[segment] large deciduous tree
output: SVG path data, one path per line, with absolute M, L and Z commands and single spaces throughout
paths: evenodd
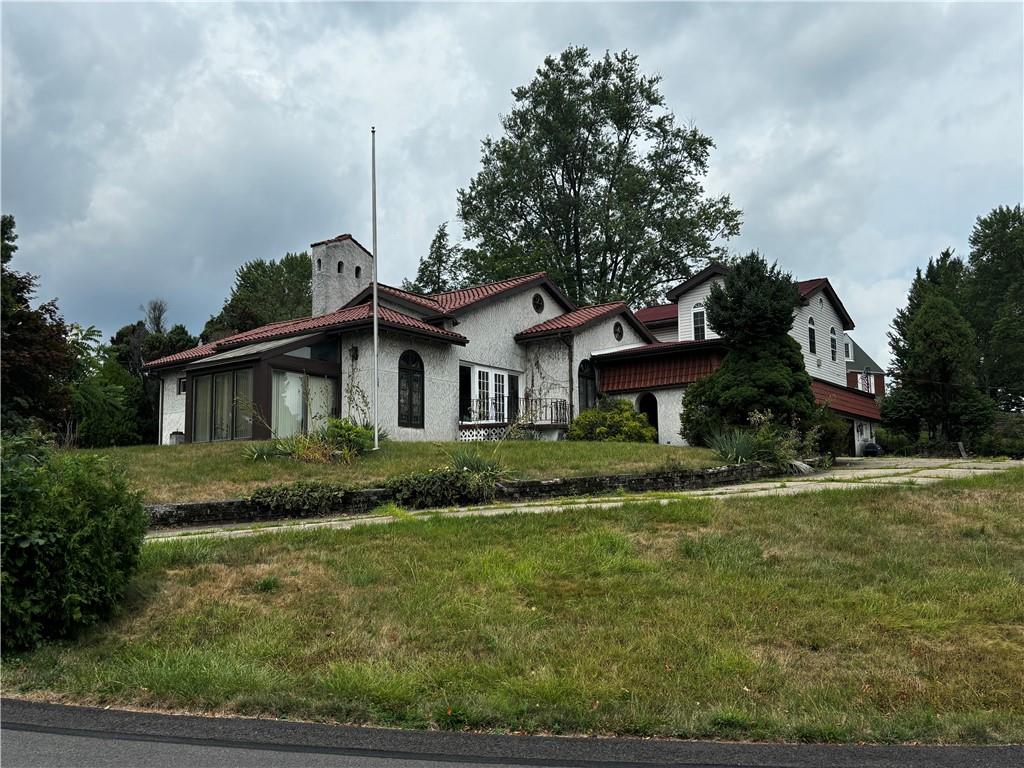
M 708 324 L 722 339 L 728 350 L 718 371 L 689 386 L 684 395 L 680 434 L 691 443 L 704 444 L 712 434 L 726 426 L 745 426 L 753 411 L 769 411 L 777 422 L 806 427 L 815 416 L 815 401 L 799 344 L 789 333 L 799 298 L 798 288 L 790 275 L 781 271 L 776 264 L 769 266 L 759 254 L 753 252 L 734 263 L 721 285 L 713 284 L 706 306 Z
M 208 320 L 202 333 L 202 341 L 207 342 L 238 332 L 252 329 L 273 322 L 308 316 L 311 312 L 311 266 L 309 253 L 288 253 L 278 261 L 257 259 L 245 263 L 237 271 L 234 285 L 220 312 Z
M 636 56 L 626 51 L 593 60 L 585 47 L 569 47 L 557 57 L 547 57 L 530 84 L 513 90 L 514 107 L 502 120 L 503 136 L 483 140 L 481 170 L 458 195 L 459 215 L 470 244 L 463 261 L 470 282 L 544 270 L 579 304 L 624 299 L 637 305 L 659 297 L 665 287 L 689 277 L 694 266 L 726 254 L 722 241 L 739 233 L 740 216 L 727 195 L 711 196 L 703 188 L 713 141 L 692 126 L 679 126 L 659 90 L 661 76 L 641 74 Z

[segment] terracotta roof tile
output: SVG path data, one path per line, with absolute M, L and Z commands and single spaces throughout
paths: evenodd
M 827 282 L 827 278 L 814 278 L 816 279 L 805 280 L 797 282 L 798 289 L 801 297 L 805 297 Z
M 818 379 L 812 378 L 811 388 L 817 403 L 825 404 L 833 410 L 847 415 L 859 417 L 874 421 L 881 421 L 880 410 L 875 395 L 845 386 L 838 385 Z
M 674 321 L 678 319 L 678 311 L 677 304 L 673 303 L 664 304 L 647 307 L 637 310 L 634 314 L 640 321 L 646 324 L 655 322 Z
M 432 294 L 428 298 L 438 303 L 445 312 L 452 312 L 462 309 L 478 302 L 530 283 L 542 280 L 547 277 L 545 272 L 538 272 L 447 292 Z
M 515 338 L 519 339 L 537 335 L 542 335 L 563 330 L 571 330 L 585 325 L 610 315 L 628 311 L 627 305 L 621 301 L 583 307 L 537 324 L 517 334 Z
M 668 354 L 636 359 L 623 358 L 599 363 L 599 389 L 608 394 L 690 384 L 709 375 L 720 367 L 725 351 L 705 348 L 686 353 L 681 348 L 678 354 Z

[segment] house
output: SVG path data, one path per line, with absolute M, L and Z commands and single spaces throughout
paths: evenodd
M 599 395 L 627 398 L 657 427 L 660 442 L 679 444 L 679 412 L 684 387 L 719 366 L 726 351 L 704 316 L 703 303 L 714 280 L 721 280 L 725 269 L 716 264 L 668 292 L 669 303 L 635 313 L 622 301 L 578 308 L 544 272 L 529 274 L 439 294 L 421 295 L 379 283 L 379 423 L 393 440 L 483 440 L 500 438 L 511 422 L 525 423 L 548 440 L 563 435 L 574 415 L 595 405 Z M 372 255 L 349 234 L 311 244 L 313 316 L 267 325 L 150 362 L 147 371 L 160 378 L 160 443 L 261 439 L 289 436 L 317 428 L 333 413 L 362 421 L 370 419 L 372 383 Z M 826 278 L 800 284 L 802 300 L 792 332 L 800 340 L 818 399 L 844 415 L 859 434 L 872 434 L 879 413 L 872 394 L 846 386 L 846 360 L 836 357 L 853 323 Z M 850 445 L 857 451 L 866 438 Z
M 880 396 L 885 394 L 885 372 L 855 341 L 852 337 L 847 337 L 844 349 L 846 364 L 848 386 Z
M 612 396 L 630 398 L 657 428 L 659 442 L 681 444 L 685 441 L 678 434 L 681 399 L 686 386 L 711 373 L 720 366 L 726 350 L 706 318 L 705 305 L 713 284 L 724 279 L 728 267 L 713 264 L 667 292 L 668 303 L 638 310 L 636 315 L 660 341 L 654 344 L 594 353 L 594 361 L 599 373 L 602 393 Z M 812 379 L 812 390 L 818 403 L 825 403 L 850 422 L 850 451 L 860 455 L 866 443 L 873 441 L 875 428 L 881 418 L 874 393 L 848 385 L 846 351 L 853 342 L 847 333 L 854 329 L 854 323 L 827 277 L 798 282 L 800 301 L 790 333 L 800 344 L 806 368 Z

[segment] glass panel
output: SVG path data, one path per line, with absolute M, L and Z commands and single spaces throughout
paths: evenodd
M 302 432 L 303 382 L 303 376 L 298 373 L 275 370 L 273 374 L 272 387 L 272 430 L 275 437 L 288 437 Z
M 252 413 L 253 409 L 252 394 L 252 377 L 253 373 L 251 369 L 235 371 L 234 388 L 234 417 L 233 438 L 238 439 L 250 439 L 252 435 Z
M 494 380 L 493 419 L 500 422 L 505 420 L 505 375 L 500 373 L 494 373 Z
M 285 352 L 285 356 L 296 357 L 298 358 L 309 359 L 311 358 L 311 348 L 307 346 L 292 350 L 286 353 Z
M 329 339 L 315 344 L 308 348 L 312 359 L 330 362 L 337 362 L 339 346 L 337 340 L 333 339 Z
M 307 377 L 307 384 L 308 389 L 307 402 L 308 431 L 313 432 L 325 426 L 333 408 L 335 391 L 335 383 L 333 379 L 322 377 Z
M 693 312 L 693 328 L 694 340 L 699 341 L 705 340 L 706 336 L 705 325 L 705 317 L 703 311 Z
M 233 377 L 230 372 L 214 375 L 213 440 L 223 440 L 230 439 L 231 435 L 232 397 L 232 383 Z
M 424 381 L 422 373 L 416 373 L 411 376 L 411 393 L 410 403 L 411 411 L 410 416 L 413 427 L 422 427 L 424 410 L 423 397 Z
M 406 372 L 400 372 L 399 379 L 398 412 L 399 426 L 411 426 L 411 374 Z
M 211 393 L 212 381 L 210 375 L 193 378 L 193 412 L 194 416 L 192 442 L 208 442 L 211 438 L 210 411 L 211 407 Z
M 477 420 L 482 421 L 489 419 L 489 408 L 488 404 L 490 396 L 489 376 L 489 372 L 481 370 L 477 372 L 478 383 L 478 388 L 477 397 L 478 405 L 477 409 L 478 413 Z

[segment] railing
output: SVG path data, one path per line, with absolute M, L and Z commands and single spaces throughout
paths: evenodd
M 567 400 L 552 398 L 492 398 L 475 399 L 463 402 L 460 415 L 460 423 L 509 423 L 517 421 L 530 424 L 544 424 L 567 425 L 569 421 L 569 406 Z

